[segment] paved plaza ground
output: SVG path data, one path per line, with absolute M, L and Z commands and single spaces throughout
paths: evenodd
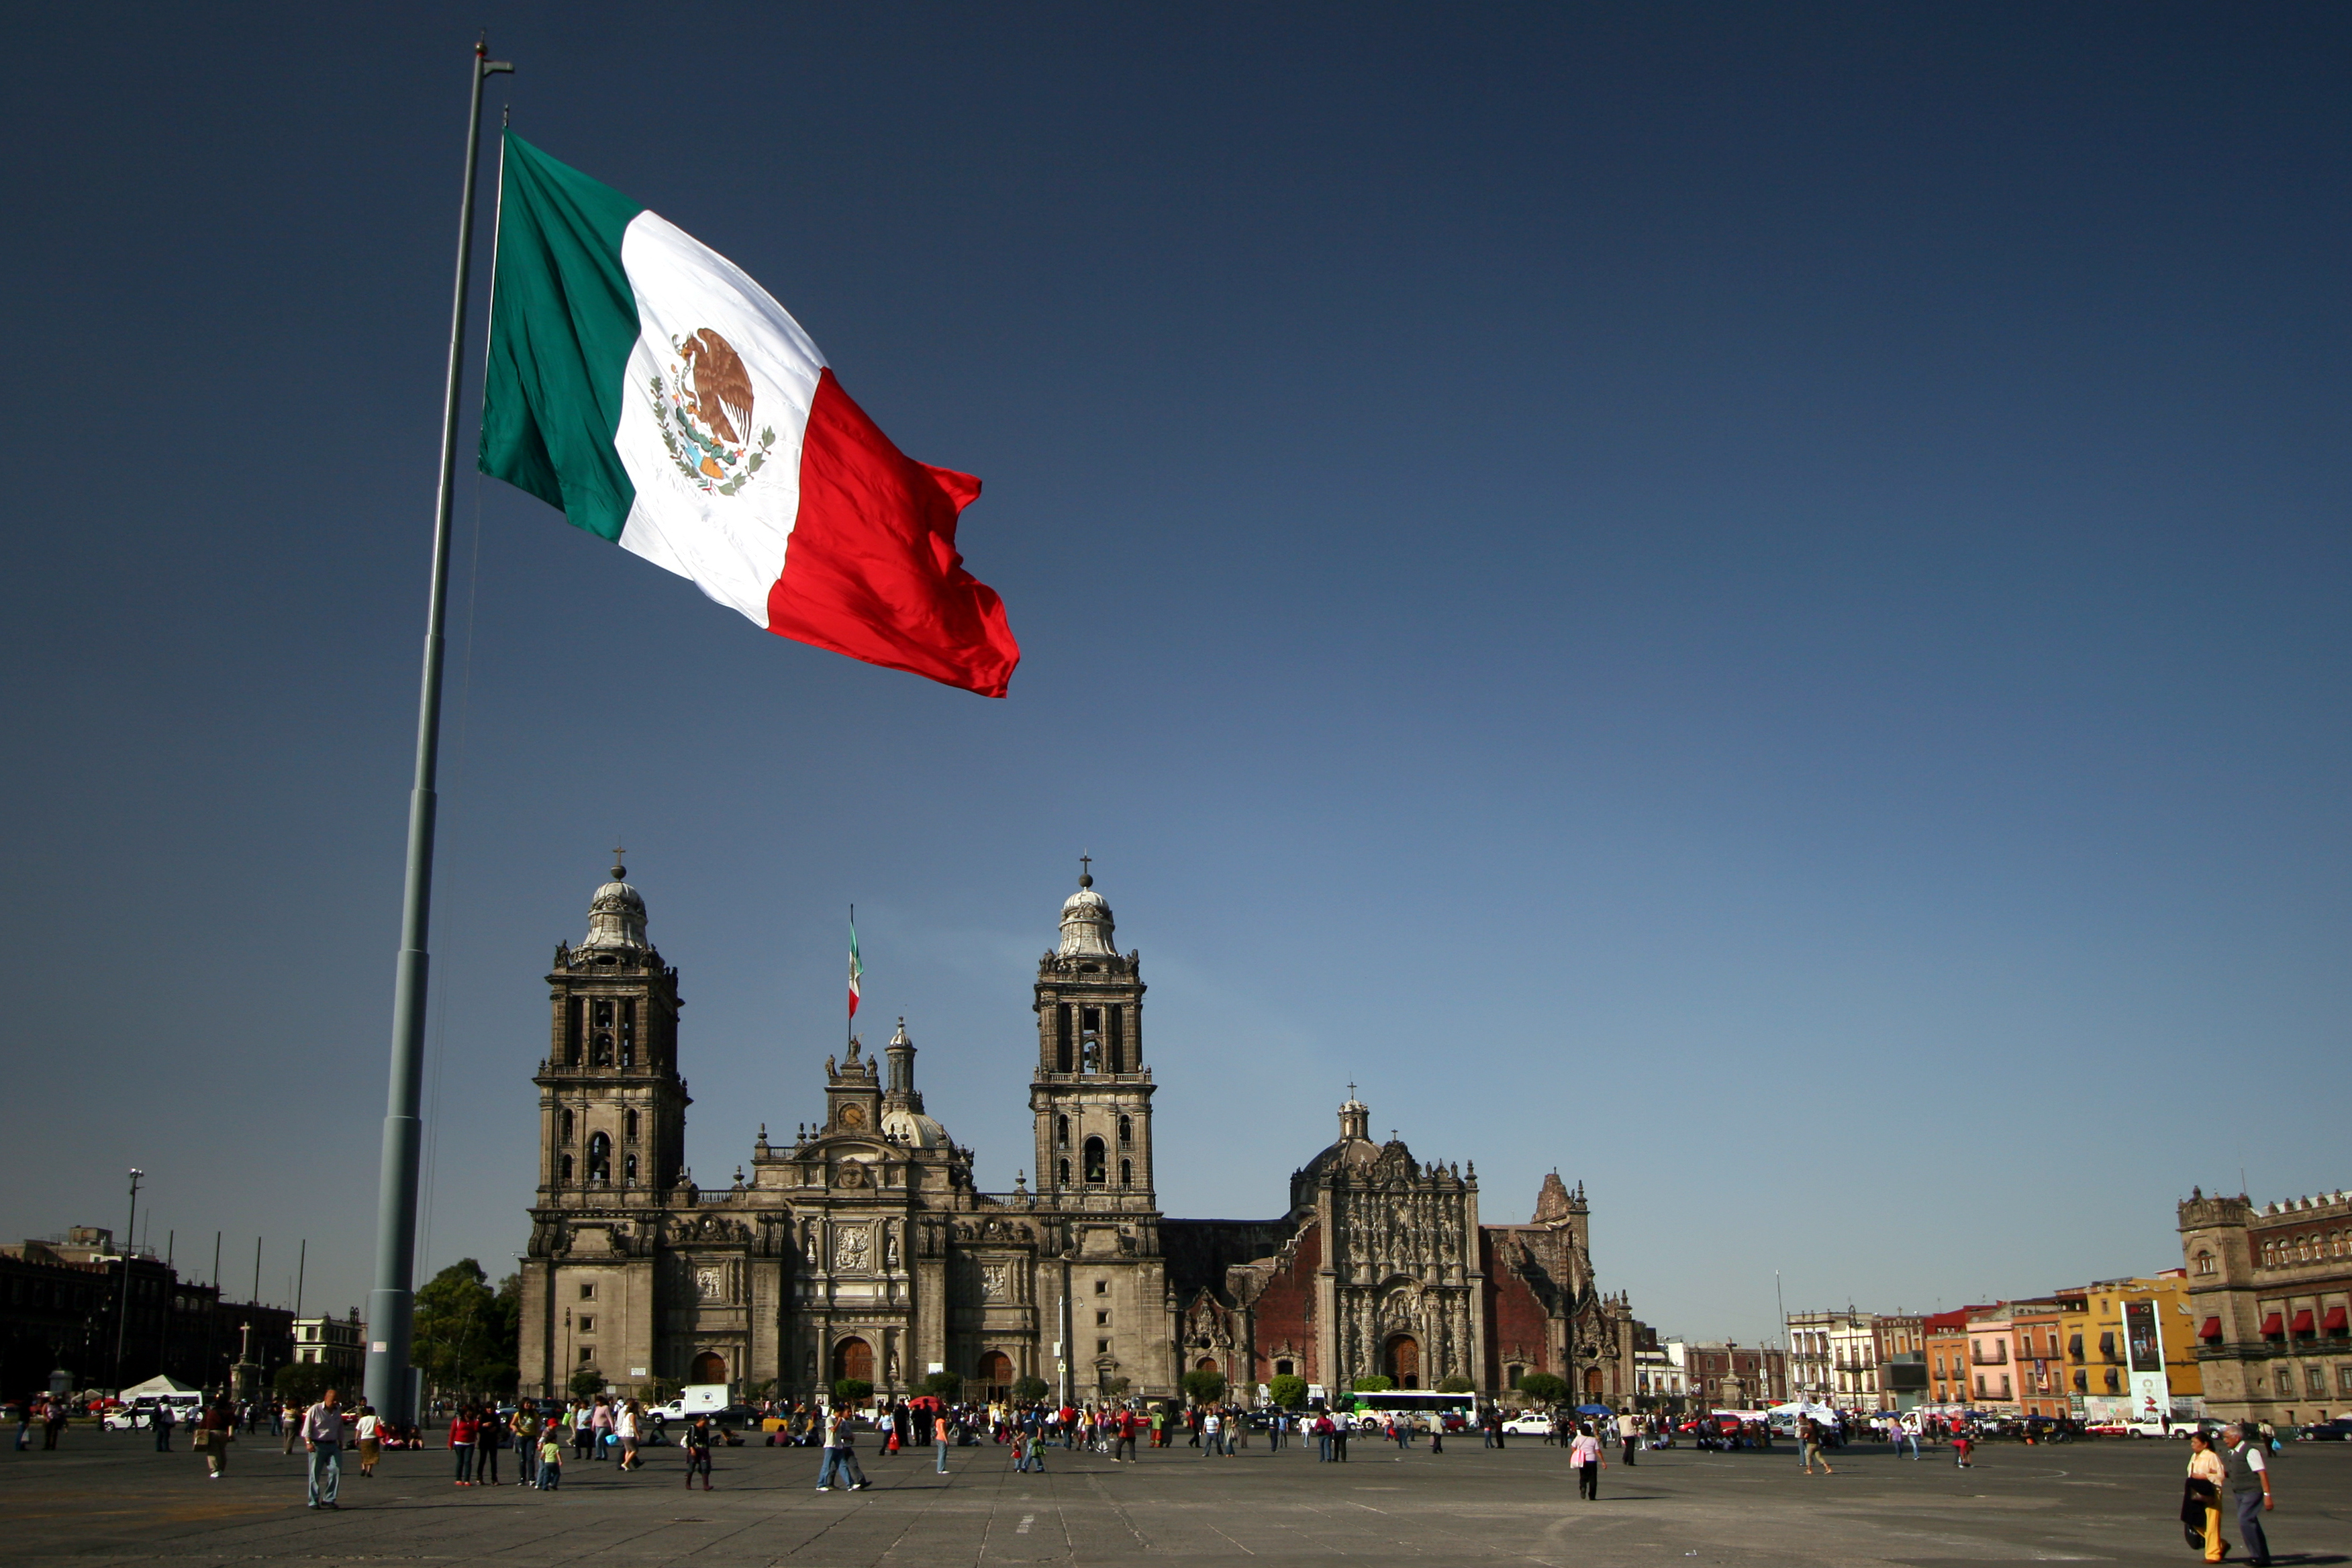
M 1013 1474 L 1005 1448 L 957 1449 L 947 1482 L 935 1476 L 929 1453 L 887 1460 L 861 1450 L 871 1489 L 815 1493 L 815 1452 L 745 1447 L 719 1453 L 715 1491 L 684 1490 L 679 1453 L 655 1449 L 643 1474 L 617 1475 L 610 1464 L 572 1464 L 556 1494 L 504 1488 L 455 1489 L 446 1450 L 389 1456 L 373 1480 L 346 1468 L 340 1511 L 305 1510 L 301 1464 L 264 1436 L 239 1440 L 226 1480 L 208 1482 L 194 1454 L 156 1454 L 145 1434 L 104 1436 L 79 1426 L 57 1452 L 0 1452 L 0 1560 L 15 1568 L 65 1563 L 486 1563 L 528 1564 L 1041 1564 L 1271 1560 L 1297 1564 L 1376 1560 L 1591 1567 L 1706 1568 L 1724 1563 L 1948 1565 L 2027 1562 L 2192 1564 L 2176 1520 L 2185 1444 L 2114 1439 L 2058 1447 L 1987 1446 L 1974 1470 L 1958 1470 L 1946 1452 L 1914 1464 L 1874 1446 L 1842 1452 L 1834 1477 L 1803 1476 L 1794 1454 L 1661 1452 L 1605 1469 L 1598 1502 L 1580 1501 L 1561 1452 L 1530 1438 L 1497 1454 L 1457 1438 L 1439 1456 L 1358 1440 L 1348 1466 L 1317 1464 L 1310 1447 L 1207 1458 L 1180 1447 L 1128 1465 L 1054 1449 L 1044 1476 Z M 2277 1562 L 2294 1564 L 2352 1563 L 2352 1445 L 2302 1444 L 2276 1460 L 2280 1509 L 2269 1517 Z

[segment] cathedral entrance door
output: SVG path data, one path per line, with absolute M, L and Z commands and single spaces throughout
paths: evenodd
M 1388 1341 L 1383 1351 L 1384 1371 L 1398 1389 L 1416 1389 L 1420 1387 L 1421 1358 L 1417 1341 L 1410 1334 L 1397 1334 Z
M 728 1383 L 728 1364 L 724 1357 L 714 1352 L 703 1352 L 691 1361 L 688 1383 L 698 1384 L 716 1384 Z
M 993 1402 L 1006 1401 L 1011 1397 L 1011 1385 L 1013 1381 L 1013 1363 L 1007 1355 L 1000 1352 L 987 1352 L 978 1361 L 978 1381 L 985 1385 L 985 1398 Z
M 872 1348 L 865 1340 L 853 1336 L 843 1340 L 835 1345 L 833 1359 L 835 1381 L 854 1380 L 870 1384 L 874 1381 L 875 1363 Z

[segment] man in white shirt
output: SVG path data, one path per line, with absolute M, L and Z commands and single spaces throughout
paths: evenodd
M 342 1420 L 338 1405 L 338 1390 L 328 1388 L 320 1401 L 305 1412 L 299 1427 L 308 1458 L 309 1487 L 308 1508 L 336 1510 L 340 1474 L 340 1455 L 342 1438 Z

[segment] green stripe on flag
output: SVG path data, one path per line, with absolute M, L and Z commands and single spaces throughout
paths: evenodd
M 560 508 L 573 525 L 617 542 L 635 496 L 614 444 L 621 415 L 627 360 L 641 332 L 635 299 L 620 258 L 623 233 L 643 206 L 551 157 L 509 132 L 505 137 L 499 233 L 478 468 Z

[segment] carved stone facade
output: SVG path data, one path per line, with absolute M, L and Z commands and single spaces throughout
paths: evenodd
M 1483 1225 L 1475 1168 L 1418 1162 L 1400 1139 L 1376 1144 L 1369 1135 L 1369 1109 L 1353 1096 L 1339 1110 L 1340 1138 L 1292 1176 L 1290 1215 L 1269 1223 L 1165 1220 L 1161 1226 L 1180 1295 L 1179 1347 L 1185 1368 L 1213 1370 L 1254 1383 L 1293 1374 L 1330 1389 L 1345 1389 L 1363 1375 L 1383 1375 L 1402 1389 L 1467 1385 L 1479 1392 L 1507 1392 L 1527 1373 L 1558 1373 L 1582 1395 L 1615 1404 L 1633 1400 L 1635 1324 L 1626 1298 L 1603 1296 L 1594 1288 L 1584 1197 L 1549 1175 L 1528 1225 Z
M 1482 1226 L 1475 1169 L 1417 1163 L 1402 1142 L 1372 1142 L 1360 1101 L 1341 1107 L 1341 1138 L 1292 1177 L 1289 1213 L 1268 1222 L 1168 1221 L 1158 1211 L 1139 953 L 1117 952 L 1111 909 L 1083 875 L 1033 984 L 1039 1048 L 1031 1085 L 1037 1184 L 990 1194 L 974 1187 L 971 1158 L 925 1110 L 903 1021 L 878 1060 L 856 1040 L 825 1063 L 824 1119 L 772 1143 L 765 1127 L 726 1187 L 698 1185 L 683 1160 L 688 1086 L 677 1069 L 677 977 L 646 940 L 645 904 L 619 866 L 592 902 L 589 938 L 556 951 L 550 1054 L 540 1065 L 541 1171 L 523 1279 L 522 1393 L 557 1394 L 581 1377 L 620 1387 L 696 1381 L 806 1397 L 846 1377 L 903 1394 L 941 1369 L 992 1394 L 1032 1375 L 1074 1397 L 1173 1394 L 1184 1372 L 1208 1365 L 1246 1384 L 1290 1372 L 1335 1387 L 1370 1371 L 1421 1388 L 1460 1376 L 1482 1390 L 1507 1389 L 1521 1372 L 1553 1371 L 1612 1401 L 1632 1388 L 1631 1313 L 1592 1290 L 1583 1200 L 1549 1177 L 1528 1226 Z
M 2194 1190 L 2178 1207 L 2189 1314 L 2198 1345 L 2197 1363 L 2208 1415 L 2225 1421 L 2268 1421 L 2282 1428 L 2352 1411 L 2352 1194 L 2340 1190 L 2256 1206 L 2246 1194 L 2230 1196 Z

